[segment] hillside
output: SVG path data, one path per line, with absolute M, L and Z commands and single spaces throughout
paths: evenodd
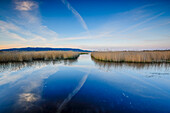
M 0 51 L 68 51 L 81 52 L 90 52 L 92 51 L 79 49 L 69 48 L 54 48 L 44 47 L 46 48 L 40 47 L 27 47 L 25 48 L 15 48 L 5 49 L 1 49 Z

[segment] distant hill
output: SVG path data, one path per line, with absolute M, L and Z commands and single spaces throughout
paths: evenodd
M 92 51 L 79 49 L 69 48 L 55 48 L 43 47 L 45 48 L 41 47 L 27 47 L 25 48 L 15 48 L 5 49 L 1 49 L 0 51 L 68 51 L 81 52 L 90 52 Z

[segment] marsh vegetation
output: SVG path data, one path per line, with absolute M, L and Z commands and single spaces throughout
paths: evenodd
M 15 51 L 11 52 L 1 52 L 0 55 L 0 62 L 20 62 L 27 61 L 42 60 L 58 60 L 65 59 L 63 60 L 68 59 L 74 59 L 79 58 L 77 57 L 81 54 L 79 52 L 65 51 L 43 51 L 33 52 L 35 51 L 27 52 L 18 52 Z
M 155 62 L 153 63 L 158 62 L 170 62 L 170 51 L 118 51 L 114 52 L 93 52 L 91 53 L 91 57 L 92 57 L 98 60 L 112 62 L 135 62 L 148 63 Z

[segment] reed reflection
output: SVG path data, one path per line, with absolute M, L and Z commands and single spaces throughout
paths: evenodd
M 70 59 L 68 60 L 63 60 L 49 61 L 44 61 L 40 60 L 38 61 L 24 62 L 18 62 L 4 63 L 0 63 L 0 72 L 9 71 L 16 71 L 26 67 L 35 67 L 33 66 L 38 67 L 49 65 L 55 65 L 63 63 L 65 65 L 72 65 L 77 62 L 77 59 Z
M 114 69 L 125 68 L 131 68 L 135 70 L 146 69 L 146 70 L 153 69 L 158 69 L 163 67 L 165 70 L 169 70 L 170 69 L 169 66 L 170 68 L 170 63 L 122 63 L 108 62 L 97 60 L 91 57 L 92 61 L 96 64 L 95 65 L 101 69 L 105 70 L 106 71 L 110 71 L 113 67 Z

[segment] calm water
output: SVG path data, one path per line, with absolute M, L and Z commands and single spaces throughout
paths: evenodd
M 110 63 L 102 62 L 91 59 L 90 55 L 81 55 L 77 60 L 61 61 L 46 61 L 42 62 L 40 61 L 25 63 L 18 63 L 0 64 L 0 113 L 104 113 L 125 112 L 144 113 L 148 112 L 159 113 L 170 113 L 170 64 L 146 64 Z

